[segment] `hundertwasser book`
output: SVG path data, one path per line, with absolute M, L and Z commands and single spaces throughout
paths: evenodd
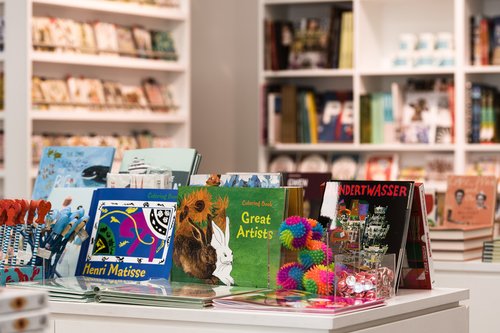
M 414 182 L 406 181 L 331 181 L 326 183 L 319 220 L 322 224 L 328 227 L 329 233 L 329 241 L 334 253 L 357 253 L 372 260 L 385 254 L 395 254 L 396 258 L 395 277 L 396 285 L 399 279 L 406 243 L 409 224 L 409 219 L 413 200 Z
M 89 237 L 82 245 L 76 275 L 123 280 L 144 280 L 152 278 L 168 278 L 171 267 L 173 247 L 172 239 L 175 222 L 177 195 L 177 190 L 135 189 L 96 189 L 92 201 L 89 221 L 85 227 Z
M 33 190 L 32 198 L 36 200 L 41 199 L 47 200 L 53 188 L 82 187 L 87 187 L 94 188 L 105 187 L 107 174 L 111 169 L 112 164 L 115 151 L 114 147 L 57 147 L 53 146 L 44 148 L 40 160 L 39 170 Z
M 287 197 L 289 189 L 283 188 L 247 188 L 201 187 L 179 187 L 178 208 L 174 245 L 172 281 L 195 282 L 253 287 L 276 288 L 275 277 L 280 264 L 280 243 L 278 230 L 287 212 Z

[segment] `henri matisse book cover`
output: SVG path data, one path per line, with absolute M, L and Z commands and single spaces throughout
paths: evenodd
M 142 280 L 153 278 L 169 278 L 172 259 L 172 238 L 176 212 L 177 190 L 129 189 L 97 189 L 94 193 L 90 213 L 90 219 L 86 226 L 89 237 L 82 245 L 76 275 L 113 279 Z
M 285 216 L 287 199 L 287 188 L 256 188 L 200 187 L 179 187 L 178 207 L 174 243 L 172 281 L 195 282 L 253 287 L 276 288 L 275 277 L 280 264 L 280 252 L 281 248 L 278 233 L 279 227 Z
M 398 282 L 403 260 L 406 243 L 413 197 L 414 182 L 406 181 L 331 181 L 326 183 L 319 220 L 322 224 L 328 227 L 330 247 L 337 254 L 357 253 L 368 259 L 379 258 L 386 254 L 396 254 L 395 282 Z
M 64 187 L 90 187 L 94 188 L 105 187 L 106 183 L 106 177 L 111 168 L 115 151 L 115 147 L 44 147 L 41 158 L 38 173 L 33 190 L 32 199 L 38 200 L 39 199 L 47 200 L 53 188 Z

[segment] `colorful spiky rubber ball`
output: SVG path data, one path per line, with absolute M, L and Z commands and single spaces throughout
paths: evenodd
M 287 290 L 291 289 L 295 289 L 299 290 L 303 288 L 303 284 L 302 284 L 305 271 L 303 267 L 297 263 L 293 262 L 284 265 L 280 268 L 277 274 L 277 284 L 279 288 Z
M 279 233 L 281 242 L 285 247 L 291 250 L 298 250 L 303 249 L 306 245 L 308 241 L 312 239 L 312 233 L 311 226 L 307 219 L 302 217 L 296 216 L 291 216 L 286 219 L 282 223 L 280 227 Z
M 332 251 L 324 242 L 317 240 L 312 240 L 307 243 L 306 248 L 299 251 L 298 256 L 298 261 L 305 269 L 309 269 L 314 265 L 329 265 L 332 261 Z
M 305 290 L 311 293 L 321 295 L 332 295 L 334 290 L 334 277 L 335 275 L 333 267 L 322 265 L 315 265 L 304 274 L 303 283 Z

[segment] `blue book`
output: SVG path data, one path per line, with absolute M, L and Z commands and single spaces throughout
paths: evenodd
M 154 278 L 169 278 L 172 263 L 173 245 L 172 239 L 176 213 L 177 190 L 141 189 L 106 189 L 96 189 L 93 195 L 90 212 L 90 219 L 85 228 L 90 237 L 82 245 L 76 271 L 76 275 L 110 279 L 143 280 Z
M 106 177 L 111 168 L 115 151 L 114 147 L 52 147 L 44 147 L 40 161 L 39 169 L 32 195 L 32 199 L 37 200 L 42 199 L 47 200 L 53 188 L 72 187 L 87 187 L 94 188 L 105 187 L 106 183 Z

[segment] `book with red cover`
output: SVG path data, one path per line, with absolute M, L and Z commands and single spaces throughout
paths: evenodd
M 406 252 L 403 264 L 400 286 L 401 288 L 416 289 L 432 289 L 433 281 L 433 264 L 431 250 L 431 246 L 429 234 L 429 228 L 427 219 L 426 196 L 423 183 L 416 183 L 415 186 L 409 226 L 406 247 Z

